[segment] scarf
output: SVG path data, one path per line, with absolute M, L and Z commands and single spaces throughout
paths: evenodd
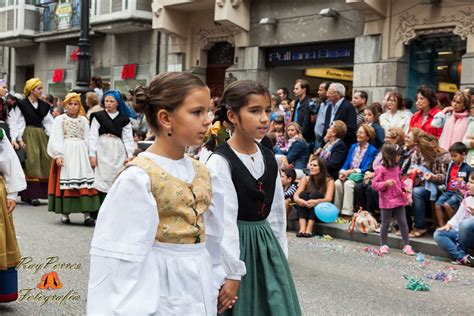
M 71 92 L 66 95 L 64 101 L 63 101 L 66 106 L 72 101 L 75 101 L 79 103 L 79 115 L 86 117 L 86 113 L 82 105 L 81 100 L 81 94 L 76 94 L 78 93 Z
M 33 90 L 41 84 L 41 82 L 39 78 L 32 78 L 27 81 L 24 88 L 24 93 L 25 97 L 28 97 Z
M 122 97 L 121 93 L 117 90 L 109 90 L 103 94 L 102 102 L 103 104 L 106 96 L 111 96 L 117 101 L 118 105 L 118 110 L 121 114 L 126 116 L 126 117 L 135 119 L 138 115 L 132 109 L 128 107 L 122 98 Z
M 468 119 L 469 113 L 465 112 L 457 113 L 459 112 L 453 112 L 451 116 L 447 118 L 445 125 L 443 129 L 443 133 L 440 142 L 441 147 L 449 151 L 449 148 L 453 143 L 462 141 L 467 128 L 468 123 Z

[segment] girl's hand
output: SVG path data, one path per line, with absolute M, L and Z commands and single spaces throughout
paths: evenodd
M 15 208 L 16 206 L 16 200 L 11 199 L 7 199 L 7 213 L 11 213 Z
M 240 281 L 236 280 L 226 279 L 224 284 L 221 288 L 219 292 L 218 301 L 218 312 L 221 313 L 225 311 L 227 309 L 231 309 L 232 307 L 236 302 L 238 298 L 237 295 L 236 297 L 240 285 Z
M 395 180 L 391 179 L 389 179 L 385 181 L 385 185 L 389 187 L 393 186 L 395 184 Z
M 61 168 L 63 165 L 64 167 L 64 159 L 61 157 L 59 157 L 55 159 L 56 165 Z
M 19 141 L 20 146 L 24 149 L 26 149 L 27 145 L 26 144 L 22 139 L 21 141 Z
M 20 146 L 17 142 L 16 140 L 12 140 L 12 141 L 11 143 L 14 149 L 17 150 L 21 147 Z
M 454 110 L 452 106 L 447 106 L 449 107 L 445 107 L 442 112 L 444 113 L 442 114 L 445 114 L 449 112 L 452 112 Z
M 89 160 L 90 158 L 90 162 L 91 166 L 93 169 L 96 168 L 97 164 L 97 158 L 95 157 L 90 157 Z
M 436 229 L 438 231 L 447 231 L 451 230 L 452 226 L 451 224 L 447 223 L 447 224 L 443 226 Z

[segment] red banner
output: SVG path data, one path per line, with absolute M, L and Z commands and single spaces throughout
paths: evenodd
M 54 69 L 53 77 L 52 80 L 54 83 L 58 83 L 63 82 L 64 78 L 64 69 Z
M 124 80 L 132 80 L 135 78 L 136 74 L 137 64 L 127 64 L 123 65 L 121 77 Z

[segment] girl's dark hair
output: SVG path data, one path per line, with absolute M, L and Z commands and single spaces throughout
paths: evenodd
M 319 191 L 321 194 L 325 195 L 327 190 L 327 181 L 329 177 L 329 172 L 328 174 L 326 162 L 322 157 L 316 157 L 311 160 L 312 161 L 317 161 L 320 171 L 318 175 L 310 175 L 309 178 L 307 190 L 308 191 L 312 193 Z
M 103 83 L 101 77 L 97 76 L 92 76 L 91 80 L 97 88 L 102 89 L 103 87 Z
M 387 168 L 393 168 L 398 165 L 396 160 L 397 156 L 401 154 L 401 146 L 399 146 L 395 144 L 384 144 L 382 148 L 382 164 Z
M 417 93 L 417 94 L 421 94 L 424 97 L 428 99 L 430 108 L 432 108 L 436 106 L 437 105 L 437 101 L 436 94 L 431 88 L 426 85 L 422 85 L 418 88 Z
M 397 108 L 398 110 L 402 110 L 403 106 L 403 96 L 398 92 L 391 92 L 389 95 L 389 100 L 392 97 L 396 98 L 397 102 Z
M 410 98 L 406 97 L 407 98 L 403 98 L 402 104 L 405 109 L 409 110 L 411 109 L 413 105 L 413 101 Z
M 257 82 L 249 80 L 240 80 L 232 83 L 226 88 L 221 99 L 217 110 L 220 114 L 221 121 L 231 122 L 228 120 L 227 113 L 229 109 L 235 113 L 239 113 L 240 109 L 248 104 L 251 95 L 262 95 L 268 97 L 270 102 L 271 94 L 268 89 L 263 85 Z
M 139 86 L 133 91 L 134 107 L 135 111 L 139 113 L 144 113 L 149 126 L 156 132 L 160 130 L 156 117 L 156 114 L 163 109 L 169 112 L 173 112 L 180 106 L 191 91 L 195 89 L 207 88 L 206 84 L 199 78 L 191 73 L 181 72 L 166 72 L 155 76 L 147 87 Z
M 371 104 L 364 109 L 366 110 L 370 110 L 374 117 L 374 123 L 378 123 L 379 121 L 379 117 L 380 113 L 378 107 Z
M 442 108 L 443 108 L 447 107 L 451 105 L 451 100 L 448 94 L 446 93 L 442 93 L 438 92 L 440 93 L 436 93 L 437 101 L 441 104 Z
M 297 174 L 296 176 L 296 172 L 294 168 L 287 168 L 281 171 L 287 176 L 285 177 L 290 178 L 292 179 L 291 184 L 294 184 L 296 180 Z

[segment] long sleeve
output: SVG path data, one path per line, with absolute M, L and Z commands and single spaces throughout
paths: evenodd
M 133 133 L 131 123 L 129 123 L 123 128 L 122 133 L 122 139 L 124 143 L 127 154 L 127 157 L 132 157 L 135 147 L 134 141 L 133 138 Z
M 288 257 L 288 245 L 286 231 L 287 222 L 285 205 L 283 189 L 279 173 L 277 175 L 274 196 L 272 204 L 270 213 L 267 219 L 274 233 L 277 238 L 282 249 L 287 259 Z
M 8 139 L 5 136 L 0 142 L 0 173 L 5 179 L 7 194 L 7 199 L 15 199 L 19 192 L 24 190 L 27 186 L 24 173 L 20 163 L 16 154 L 13 148 Z
M 291 163 L 292 163 L 297 159 L 300 157 L 301 153 L 305 150 L 305 146 L 307 146 L 303 141 L 299 140 L 295 142 L 290 146 L 290 147 L 287 154 L 286 154 L 288 162 Z
M 89 139 L 88 143 L 89 147 L 89 156 L 92 157 L 96 157 L 96 156 L 98 145 L 99 131 L 100 125 L 96 118 L 93 118 L 90 129 L 89 134 Z
M 431 126 L 435 128 L 442 128 L 449 117 L 449 116 L 445 114 L 441 111 L 442 112 L 438 112 L 433 118 L 432 123 L 431 121 Z
M 466 219 L 467 218 L 472 217 L 466 209 L 466 207 L 474 207 L 474 197 L 470 196 L 469 196 L 462 201 L 457 211 L 453 217 L 448 221 L 448 224 L 451 224 L 453 230 L 459 231 L 459 227 L 462 221 Z
M 223 283 L 226 276 L 222 260 L 222 254 L 221 245 L 224 233 L 224 215 L 223 211 L 226 191 L 226 187 L 222 184 L 218 173 L 211 171 L 212 193 L 212 200 L 208 210 L 205 214 L 204 220 L 205 224 L 206 240 L 206 247 L 211 257 L 213 268 L 214 284 L 216 288 L 220 288 Z
M 54 119 L 50 112 L 48 112 L 46 116 L 43 119 L 42 123 L 45 129 L 46 134 L 49 136 L 51 135 L 52 129 L 54 123 Z
M 355 148 L 356 150 L 357 143 L 352 145 L 347 156 L 344 164 L 341 170 L 349 170 L 351 165 L 354 154 Z
M 62 126 L 63 120 L 65 119 L 64 114 L 57 117 L 54 121 L 51 132 L 48 142 L 47 151 L 49 156 L 54 159 L 60 157 L 64 157 L 64 134 Z
M 464 143 L 468 149 L 472 149 L 471 143 L 472 139 L 469 137 L 474 137 L 474 120 L 471 116 L 470 120 L 469 118 L 468 127 L 462 141 Z
M 206 164 L 212 176 L 218 176 L 221 184 L 226 191 L 224 201 L 223 213 L 224 215 L 224 233 L 221 246 L 223 263 L 227 279 L 240 280 L 246 273 L 246 267 L 244 262 L 240 260 L 240 246 L 239 233 L 237 225 L 238 207 L 238 201 L 237 196 L 232 179 L 230 167 L 227 161 L 221 156 L 215 154 L 210 156 Z
M 14 109 L 9 112 L 8 117 L 8 122 L 10 129 L 10 135 L 12 140 L 20 141 L 22 138 L 26 125 L 26 123 L 21 111 L 17 105 Z
M 88 304 L 87 309 L 89 315 L 135 315 L 148 314 L 157 307 L 153 305 L 157 300 L 145 303 L 139 296 L 159 297 L 159 286 L 153 283 L 159 279 L 158 272 L 151 251 L 159 221 L 156 208 L 156 203 L 150 190 L 150 180 L 147 174 L 138 167 L 129 167 L 118 178 L 109 192 L 100 210 L 98 219 L 91 245 L 91 260 L 88 293 Z
M 382 167 L 378 167 L 375 171 L 375 175 L 373 179 L 372 180 L 372 188 L 376 191 L 382 192 L 386 190 L 387 188 L 385 184 L 385 180 L 383 178 L 384 168 Z

